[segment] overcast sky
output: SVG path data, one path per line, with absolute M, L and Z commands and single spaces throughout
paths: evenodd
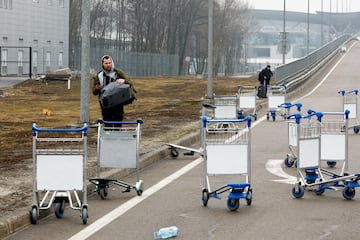
M 345 12 L 360 12 L 360 0 L 309 0 L 310 6 L 310 12 L 314 13 L 317 11 L 321 11 L 321 2 L 323 2 L 323 12 L 330 12 L 330 2 L 331 4 L 331 12 L 336 12 L 340 13 Z M 256 9 L 279 10 L 284 10 L 284 0 L 244 0 L 249 3 L 251 7 Z M 308 12 L 308 0 L 285 0 L 286 6 L 286 11 Z

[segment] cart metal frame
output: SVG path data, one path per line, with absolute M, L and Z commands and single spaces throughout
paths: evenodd
M 182 146 L 175 144 L 170 143 L 166 143 L 167 146 L 169 147 L 170 153 L 171 158 L 175 159 L 178 158 L 179 154 L 179 149 L 185 151 L 184 154 L 185 155 L 193 156 L 196 152 L 197 153 L 202 156 L 203 152 L 203 150 L 202 148 L 196 149 L 188 147 Z M 217 107 L 214 105 L 204 101 L 200 103 L 202 104 L 201 116 L 209 116 L 209 115 L 213 116 L 214 114 L 214 109 Z M 202 142 L 203 136 L 202 126 L 202 122 L 200 120 L 200 128 L 199 126 L 200 132 L 200 142 Z
M 50 128 L 38 128 L 35 123 L 32 125 L 33 147 L 33 189 L 32 206 L 30 212 L 30 219 L 32 224 L 36 224 L 39 218 L 40 211 L 49 209 L 54 203 L 54 211 L 57 218 L 63 218 L 66 203 L 68 203 L 71 209 L 80 211 L 83 224 L 87 224 L 88 213 L 86 175 L 87 155 L 87 125 L 85 124 L 80 128 L 64 129 Z M 78 192 L 82 192 L 82 201 L 80 198 Z
M 257 87 L 255 86 L 240 86 L 239 84 L 238 89 L 237 97 L 238 99 L 238 104 L 237 117 L 238 119 L 242 119 L 249 115 L 256 121 L 257 120 L 256 103 Z
M 268 121 L 271 117 L 274 122 L 276 120 L 276 116 L 282 116 L 285 120 L 286 118 L 286 112 L 284 108 L 280 107 L 278 106 L 280 106 L 286 102 L 285 97 L 286 99 L 286 86 L 279 86 L 275 85 L 275 86 L 268 85 L 268 111 L 266 116 Z
M 203 206 L 207 206 L 208 200 L 212 197 L 220 200 L 220 194 L 228 192 L 227 206 L 230 211 L 234 211 L 238 209 L 240 204 L 240 199 L 246 199 L 247 205 L 251 205 L 252 199 L 251 176 L 251 117 L 247 116 L 246 118 L 233 120 L 227 119 L 209 119 L 206 117 L 202 117 L 202 123 L 203 139 L 201 145 L 204 150 L 203 157 L 205 161 L 204 168 L 204 185 L 202 191 L 202 198 Z M 229 183 L 213 190 L 211 189 L 210 178 L 217 176 L 228 176 L 232 177 L 237 176 L 240 181 L 242 176 L 246 178 L 244 182 Z M 213 131 L 214 127 L 212 126 L 222 122 L 230 122 L 237 125 L 236 129 L 217 129 L 217 131 Z M 245 127 L 241 128 L 242 122 Z
M 340 90 L 338 93 L 342 95 L 343 99 L 343 111 L 348 110 L 350 111 L 349 118 L 349 128 L 353 129 L 353 132 L 357 134 L 360 130 L 360 124 L 358 118 L 358 110 L 357 112 L 358 98 L 359 90 L 355 89 L 350 91 Z
M 112 183 L 125 189 L 121 192 L 129 192 L 134 188 L 138 196 L 141 196 L 143 191 L 143 180 L 140 179 L 140 170 L 139 153 L 141 134 L 141 126 L 144 122 L 140 119 L 137 120 L 133 122 L 103 121 L 98 122 L 97 154 L 97 177 L 89 179 L 90 182 L 97 186 L 94 191 L 100 195 L 101 199 L 105 200 L 108 195 L 108 189 Z M 137 180 L 135 184 L 131 184 L 121 180 L 104 178 L 101 177 L 101 168 L 129 168 L 136 169 L 136 178 Z M 128 127 L 124 127 L 125 124 Z
M 324 156 L 337 156 L 341 155 L 345 152 L 345 156 L 343 161 L 347 161 L 347 134 L 343 135 L 346 138 L 341 137 L 342 146 L 340 154 L 333 149 L 329 150 L 332 146 L 323 146 L 330 143 L 326 139 L 328 136 L 324 133 L 325 139 L 322 135 L 322 130 L 325 126 L 322 122 L 323 112 L 316 112 L 310 109 L 307 116 L 301 116 L 301 114 L 295 114 L 290 117 L 295 118 L 297 134 L 297 169 L 297 180 L 292 189 L 292 194 L 295 198 L 299 198 L 303 197 L 305 189 L 313 190 L 315 194 L 319 195 L 323 194 L 326 190 L 333 190 L 339 187 L 343 187 L 343 197 L 348 200 L 351 200 L 355 195 L 355 188 L 360 186 L 358 182 L 360 179 L 360 173 L 352 174 L 343 172 L 340 174 L 334 173 L 326 169 L 321 168 L 321 161 Z M 344 115 L 346 120 L 348 119 L 349 112 L 326 112 L 327 115 Z M 311 118 L 316 115 L 317 121 L 309 121 L 304 124 L 299 123 L 302 118 Z M 347 121 L 345 122 L 345 126 L 342 127 L 343 131 L 347 132 Z M 320 142 L 324 140 L 324 144 Z M 340 141 L 338 139 L 334 141 Z

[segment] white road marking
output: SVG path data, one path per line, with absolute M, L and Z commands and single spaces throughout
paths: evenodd
M 272 180 L 272 181 L 289 184 L 293 184 L 296 182 L 297 178 L 294 176 L 290 175 L 285 172 L 284 171 L 281 165 L 283 161 L 284 160 L 270 159 L 266 162 L 266 163 L 265 167 L 267 171 L 274 175 L 275 175 L 282 178 L 283 179 L 276 180 Z
M 69 240 L 83 240 L 89 237 L 116 219 L 141 202 L 145 200 L 153 194 L 160 190 L 164 187 L 200 164 L 203 160 L 202 158 L 198 158 L 171 175 L 165 178 L 159 182 L 143 192 L 141 197 L 137 196 L 132 198 L 112 211 L 105 215 L 76 234 L 69 238 Z

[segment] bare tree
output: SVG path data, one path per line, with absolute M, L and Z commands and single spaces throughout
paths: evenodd
M 188 66 L 184 66 L 186 56 L 190 56 L 192 64 L 197 74 L 204 74 L 207 56 L 207 22 L 208 0 L 92 0 L 91 5 L 91 18 L 90 22 L 91 36 L 91 46 L 103 48 L 113 46 L 118 50 L 139 52 L 177 54 L 179 58 L 179 74 L 189 71 Z M 249 18 L 247 12 L 247 5 L 238 0 L 219 0 L 215 2 L 214 23 L 214 49 L 215 77 L 221 66 L 225 66 L 225 74 L 231 74 L 234 70 L 237 60 L 241 54 L 244 39 L 249 27 Z M 75 52 L 74 48 L 79 47 L 80 39 L 81 9 L 78 1 L 71 0 L 70 17 L 70 59 L 74 59 Z
M 234 65 L 236 60 L 240 58 L 243 47 L 244 40 L 249 30 L 251 23 L 251 17 L 250 17 L 247 4 L 243 4 L 241 1 L 235 0 L 225 0 L 222 4 L 218 4 L 216 10 L 216 17 L 214 27 L 216 34 L 214 34 L 214 75 L 216 76 L 222 65 L 225 75 L 229 75 L 234 73 Z

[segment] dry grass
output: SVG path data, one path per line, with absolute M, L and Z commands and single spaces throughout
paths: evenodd
M 0 159 L 0 167 L 3 169 L 32 157 L 32 140 L 31 129 L 32 123 L 36 123 L 39 127 L 64 127 L 79 121 L 80 111 L 80 80 L 71 81 L 71 89 L 68 91 L 66 82 L 45 82 L 33 80 L 29 80 L 13 88 L 5 89 L 1 99 L 1 112 L 0 119 L 2 126 L 0 133 L 0 144 L 2 149 Z M 142 128 L 142 139 L 160 142 L 176 139 L 192 131 L 181 127 L 199 119 L 199 112 L 201 108 L 200 99 L 205 96 L 207 85 L 207 79 L 191 77 L 180 77 L 174 78 L 160 77 L 152 78 L 132 78 L 138 93 L 138 100 L 125 108 L 125 120 L 133 121 L 141 117 L 144 121 Z M 257 85 L 257 80 L 253 78 L 242 79 L 230 78 L 218 78 L 213 80 L 213 92 L 217 95 L 235 95 L 238 85 Z M 92 122 L 101 117 L 97 97 L 90 92 L 90 118 Z M 95 139 L 96 131 L 89 131 L 89 146 L 96 144 Z

